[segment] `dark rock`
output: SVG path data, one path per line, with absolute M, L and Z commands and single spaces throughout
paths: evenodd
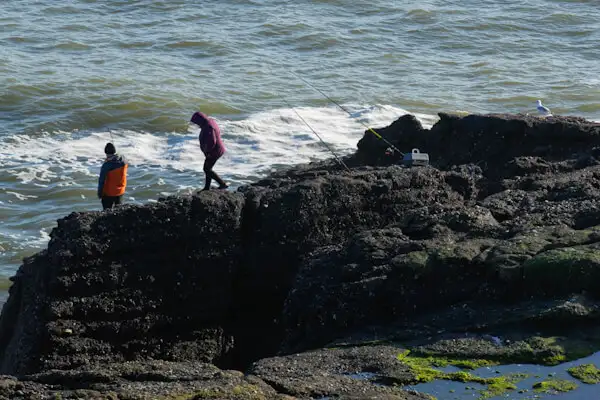
M 288 184 L 281 182 L 275 189 L 267 190 L 262 186 L 250 187 L 245 192 L 248 200 L 245 213 L 245 253 L 239 275 L 234 279 L 237 297 L 235 315 L 237 337 L 236 344 L 246 351 L 256 353 L 247 355 L 243 358 L 255 359 L 266 353 L 273 354 L 277 352 L 282 339 L 281 310 L 302 260 L 313 250 L 327 244 L 344 242 L 352 233 L 397 223 L 413 235 L 430 236 L 435 227 L 430 224 L 423 225 L 424 217 L 418 222 L 418 214 L 422 212 L 428 213 L 428 204 L 460 204 L 462 197 L 450 189 L 444 182 L 443 173 L 433 169 L 404 169 L 394 166 L 374 171 L 362 171 L 341 175 L 320 175 L 296 181 L 293 173 Z M 256 342 L 264 342 L 268 349 L 256 346 Z
M 547 118 L 541 118 L 534 116 L 502 114 L 457 116 L 445 113 L 439 113 L 440 120 L 429 130 L 424 130 L 412 116 L 404 116 L 385 129 L 374 130 L 402 151 L 407 152 L 416 147 L 429 154 L 432 165 L 441 168 L 448 168 L 454 165 L 475 164 L 481 166 L 488 176 L 498 177 L 509 176 L 511 171 L 505 171 L 499 167 L 518 157 L 543 156 L 553 160 L 571 158 L 575 153 L 588 154 L 600 144 L 600 124 L 576 117 L 558 116 Z M 370 132 L 366 131 L 358 146 L 356 157 L 363 162 L 375 165 L 396 163 L 397 159 L 392 157 L 384 158 L 384 151 L 387 145 Z
M 237 194 L 209 195 L 201 197 L 173 198 L 167 201 L 142 207 L 123 207 L 114 212 L 74 213 L 59 222 L 59 226 L 52 233 L 48 250 L 26 261 L 18 274 L 19 278 L 12 287 L 0 321 L 0 343 L 2 347 L 2 371 L 19 374 L 57 368 L 71 368 L 92 363 L 154 358 L 178 361 L 191 359 L 220 363 L 232 348 L 231 332 L 225 330 L 232 301 L 232 278 L 241 249 L 240 236 L 243 197 Z
M 0 398 L 15 399 L 94 399 L 135 400 L 216 398 L 239 399 L 262 399 L 285 400 L 291 397 L 279 394 L 271 387 L 257 377 L 245 376 L 241 372 L 220 370 L 213 365 L 194 362 L 147 361 L 143 363 L 131 362 L 106 364 L 94 367 L 90 366 L 74 370 L 50 370 L 36 374 L 23 376 L 18 381 L 11 377 L 0 378 Z
M 389 382 L 391 376 L 395 379 L 405 376 L 404 381 L 409 381 L 410 372 L 407 367 L 398 362 L 397 356 L 404 349 L 393 346 L 364 346 L 358 347 L 335 349 L 324 349 L 281 357 L 270 358 L 259 361 L 250 368 L 249 372 L 259 377 L 282 393 L 286 393 L 301 398 L 320 398 L 324 397 L 365 399 L 369 398 L 382 399 L 429 399 L 425 394 L 410 393 L 393 386 L 383 385 L 379 382 Z
M 397 229 L 364 232 L 358 235 L 344 247 L 332 247 L 324 249 L 300 270 L 295 284 L 287 299 L 284 318 L 287 335 L 282 351 L 289 352 L 318 347 L 338 336 L 371 324 L 391 322 L 399 317 L 418 314 L 433 309 L 441 304 L 449 305 L 470 298 L 478 293 L 484 283 L 485 271 L 477 257 L 491 243 L 478 240 L 465 241 L 457 243 L 450 241 L 446 243 L 410 240 Z
M 394 121 L 389 127 L 372 129 L 373 131 L 380 135 L 384 140 L 378 138 L 374 133 L 369 130 L 365 131 L 363 138 L 358 142 L 357 146 L 358 150 L 357 155 L 362 163 L 374 165 L 389 165 L 394 163 L 398 163 L 402 159 L 402 155 L 392 151 L 385 152 L 389 147 L 388 142 L 398 147 L 405 147 L 397 145 L 407 143 L 423 143 L 423 138 L 425 131 L 420 122 L 414 115 L 407 114 Z M 411 151 L 412 148 L 404 150 L 406 152 Z
M 598 327 L 600 215 L 600 125 L 579 118 L 500 115 L 440 116 L 440 120 L 428 131 L 411 115 L 376 131 L 404 152 L 416 147 L 430 155 L 432 166 L 407 168 L 397 165 L 401 154 L 385 151 L 390 147 L 367 130 L 356 154 L 343 159 L 350 171 L 329 160 L 280 171 L 236 192 L 202 192 L 189 196 L 163 198 L 157 203 L 140 206 L 128 205 L 106 212 L 73 213 L 59 221 L 47 249 L 25 260 L 16 275 L 0 319 L 0 372 L 19 375 L 19 381 L 7 376 L 0 388 L 15 398 L 40 398 L 57 389 L 62 396 L 100 396 L 113 391 L 123 398 L 155 398 L 169 391 L 197 396 L 240 396 L 247 384 L 259 399 L 282 395 L 393 398 L 420 398 L 388 386 L 404 380 L 397 361 L 370 361 L 378 349 L 321 350 L 297 356 L 287 355 L 355 337 L 364 342 L 373 331 L 387 340 L 414 341 L 413 350 L 442 352 L 458 347 L 456 335 L 502 334 L 517 341 L 526 341 L 525 327 L 541 330 L 539 337 L 547 338 L 566 327 L 591 333 Z M 378 379 L 357 380 L 344 374 L 351 370 L 379 375 Z M 259 378 L 223 370 L 242 369 L 260 359 L 251 369 Z M 522 351 L 521 360 L 538 360 L 533 352 Z M 484 356 L 495 357 L 485 346 L 474 342 Z M 123 372 L 133 364 L 138 372 Z M 219 385 L 232 390 L 219 393 Z M 323 376 L 315 382 L 307 376 Z

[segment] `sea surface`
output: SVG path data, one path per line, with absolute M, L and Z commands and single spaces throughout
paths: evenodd
M 112 140 L 130 162 L 127 203 L 148 203 L 168 194 L 185 193 L 203 186 L 202 157 L 197 140 L 198 130 L 187 123 L 194 110 L 201 110 L 215 118 L 221 126 L 227 152 L 214 168 L 236 189 L 282 167 L 331 156 L 310 129 L 314 129 L 339 155 L 353 152 L 366 127 L 383 127 L 407 112 L 416 114 L 427 128 L 433 124 L 439 111 L 536 113 L 535 102 L 539 98 L 556 114 L 570 114 L 600 121 L 600 2 L 594 0 L 210 0 L 202 2 L 187 0 L 0 0 L 0 287 L 6 287 L 23 258 L 45 248 L 56 220 L 74 211 L 101 209 L 95 190 L 105 143 Z M 319 90 L 346 108 L 348 113 L 321 94 Z

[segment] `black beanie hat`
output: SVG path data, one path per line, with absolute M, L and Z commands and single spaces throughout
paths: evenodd
M 105 154 L 111 155 L 116 153 L 116 150 L 115 146 L 111 143 L 107 143 L 104 150 Z

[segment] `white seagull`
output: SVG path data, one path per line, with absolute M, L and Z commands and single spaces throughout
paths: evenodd
M 541 115 L 548 116 L 552 116 L 551 110 L 544 106 L 543 107 L 541 100 L 537 100 L 537 109 Z

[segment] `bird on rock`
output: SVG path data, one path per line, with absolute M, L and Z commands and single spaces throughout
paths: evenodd
M 543 106 L 541 100 L 537 100 L 537 109 L 541 115 L 546 116 L 552 116 L 552 114 L 549 108 Z

